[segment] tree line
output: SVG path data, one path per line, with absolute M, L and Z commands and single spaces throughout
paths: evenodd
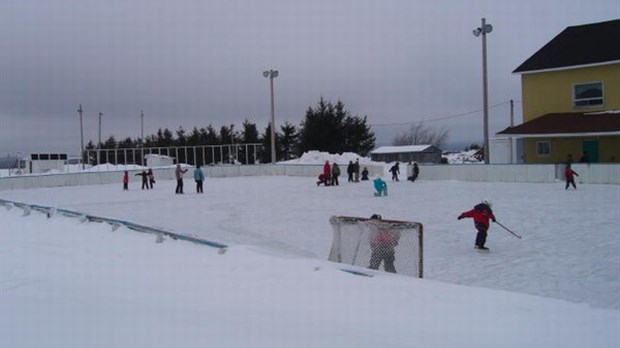
M 365 156 L 374 148 L 376 139 L 367 122 L 367 117 L 352 115 L 345 108 L 344 103 L 340 100 L 334 103 L 321 98 L 315 107 L 310 107 L 306 110 L 305 119 L 298 126 L 286 122 L 275 131 L 276 161 L 292 159 L 300 156 L 306 151 L 315 150 L 333 153 L 352 152 Z M 95 144 L 92 140 L 86 145 L 86 150 L 103 149 L 121 149 L 145 147 L 172 147 L 261 143 L 263 145 L 258 152 L 258 157 L 262 163 L 271 162 L 271 127 L 270 123 L 260 134 L 256 124 L 246 119 L 237 131 L 234 124 L 220 126 L 218 130 L 211 124 L 202 128 L 195 127 L 189 132 L 180 127 L 173 132 L 167 128 L 159 128 L 156 134 L 147 135 L 144 139 L 128 137 L 119 141 L 112 135 L 101 144 Z

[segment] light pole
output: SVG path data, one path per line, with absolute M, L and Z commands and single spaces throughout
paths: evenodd
M 84 159 L 84 147 L 83 128 L 83 116 L 82 118 L 83 112 L 82 106 L 80 103 L 78 110 L 80 121 L 80 132 L 81 144 L 80 161 L 82 165 L 82 170 L 86 169 L 85 168 Z
M 144 162 L 144 145 L 145 147 L 144 138 L 144 126 L 143 128 L 144 122 L 144 114 L 142 109 L 141 111 L 140 117 L 141 121 L 141 133 L 140 150 L 141 148 L 140 154 L 141 158 L 140 159 L 140 164 L 143 165 L 144 165 L 143 160 Z
M 101 142 L 101 133 L 102 119 L 103 113 L 101 112 L 99 112 L 98 117 L 99 115 L 98 122 L 99 125 L 98 130 L 98 142 L 97 161 L 97 165 L 101 164 L 100 163 L 100 155 L 102 143 Z
M 490 33 L 493 28 L 491 24 L 486 24 L 485 18 L 481 18 L 481 26 L 473 30 L 473 34 L 477 37 L 482 35 L 482 54 L 483 76 L 483 100 L 484 134 L 484 156 L 485 164 L 489 164 L 489 140 L 488 117 L 488 94 L 487 71 L 487 64 L 486 41 L 486 34 Z
M 269 70 L 263 72 L 263 76 L 270 79 L 271 103 L 271 156 L 272 164 L 276 164 L 275 134 L 275 119 L 274 102 L 274 98 L 273 79 L 278 76 L 278 70 Z
M 141 122 L 141 143 L 144 143 L 144 126 L 143 128 L 144 122 L 144 114 L 142 110 L 141 111 L 141 116 L 140 114 Z

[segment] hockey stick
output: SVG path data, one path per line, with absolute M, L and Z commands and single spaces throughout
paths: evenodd
M 515 233 L 509 229 L 499 222 L 497 221 L 494 222 L 510 233 L 516 237 L 520 239 L 522 239 L 523 238 L 519 235 Z

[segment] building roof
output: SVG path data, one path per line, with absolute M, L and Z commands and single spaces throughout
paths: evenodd
M 432 145 L 409 145 L 405 146 L 383 146 L 371 151 L 371 154 L 379 154 L 400 153 L 424 152 L 432 151 L 435 147 Z
M 620 19 L 603 22 L 568 27 L 535 53 L 518 67 L 513 73 L 524 73 L 545 70 L 614 63 L 620 63 Z
M 573 136 L 597 134 L 602 135 L 620 135 L 620 110 L 614 110 L 610 111 L 589 113 L 555 113 L 547 114 L 517 126 L 507 128 L 496 134 L 501 135 L 528 135 L 533 136 L 538 135 L 551 136 L 549 135 L 566 136 Z

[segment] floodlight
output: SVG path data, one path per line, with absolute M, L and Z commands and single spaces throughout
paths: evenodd
M 491 24 L 486 24 L 484 28 L 484 32 L 487 33 L 488 33 L 492 32 L 493 28 Z
M 264 70 L 263 75 L 265 78 L 269 77 L 270 72 L 269 71 L 265 71 Z
M 473 35 L 477 37 L 479 36 L 481 32 L 480 28 L 476 28 L 478 29 L 473 30 Z

